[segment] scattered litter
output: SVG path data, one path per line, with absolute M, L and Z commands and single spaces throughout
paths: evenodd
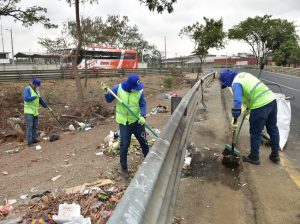
M 205 146 L 204 149 L 208 150 L 209 152 L 211 149 Z
M 40 134 L 41 139 L 42 138 L 46 136 L 46 133 L 42 131 Z
M 7 213 L 14 208 L 13 207 L 11 204 L 7 203 L 7 204 L 3 206 L 1 204 L 0 207 L 0 212 L 5 213 Z
M 191 159 L 193 158 L 189 157 L 185 157 L 184 164 L 186 166 L 190 166 L 191 163 Z
M 76 130 L 74 126 L 75 125 L 70 124 L 68 128 L 70 131 L 75 131 Z
M 45 192 L 37 194 L 31 196 L 31 199 L 38 198 L 40 198 L 51 193 L 50 191 L 45 191 Z M 32 191 L 30 192 L 35 192 L 33 191 Z
M 56 176 L 51 179 L 53 182 L 57 180 L 61 177 L 61 175 L 57 175 L 59 176 Z
M 70 107 L 67 105 L 63 106 L 67 109 Z
M 163 95 L 163 99 L 170 99 L 171 97 L 171 95 L 166 93 L 166 94 Z
M 100 187 L 98 188 L 105 186 L 113 184 L 113 181 L 109 179 L 101 179 L 97 181 L 92 183 L 86 183 L 82 185 L 77 186 L 65 189 L 66 194 L 77 193 L 82 192 L 87 189 L 89 188 L 96 187 Z
M 60 136 L 57 134 L 52 134 L 49 139 L 50 142 L 52 142 L 60 139 Z
M 3 221 L 1 222 L 0 220 L 0 224 L 12 224 L 21 223 L 23 217 L 20 216 L 20 217 L 15 218 Z
M 7 171 L 3 171 L 2 174 L 4 175 L 8 175 L 8 172 Z
M 42 139 L 45 141 L 49 141 L 49 137 L 43 137 Z
M 54 221 L 58 224 L 68 223 L 81 224 L 91 224 L 91 219 L 89 218 L 84 218 L 80 213 L 81 208 L 79 204 L 71 203 L 73 204 L 68 204 L 64 203 L 66 204 L 60 204 L 59 207 L 58 211 L 58 215 L 53 215 L 52 217 Z
M 8 201 L 7 199 L 7 204 L 10 204 L 11 205 L 16 203 L 18 201 L 15 199 L 9 199 Z
M 109 199 L 113 193 L 114 192 L 104 191 L 102 192 L 97 194 L 97 196 L 98 200 L 104 202 L 108 200 L 109 200 Z
M 39 145 L 38 144 L 35 148 L 37 149 L 35 150 L 41 150 L 43 148 Z
M 207 204 L 206 208 L 210 208 L 209 204 L 208 206 Z
M 103 205 L 104 203 L 100 201 L 96 202 L 92 205 L 91 205 L 89 210 L 91 211 L 97 209 Z
M 27 199 L 28 195 L 29 194 L 24 194 L 26 195 L 22 195 L 21 194 L 20 199 L 24 200 Z
M 104 154 L 103 151 L 99 151 L 101 152 L 96 152 L 96 156 L 100 156 Z
M 170 96 L 173 97 L 178 97 L 178 94 L 175 92 L 173 92 L 173 94 L 172 92 Z
M 6 153 L 11 154 L 18 153 L 20 150 L 20 148 L 15 148 L 17 149 L 13 149 L 5 151 Z
M 150 113 L 153 115 L 157 114 L 158 113 L 165 113 L 169 112 L 169 111 L 166 106 L 164 106 L 160 104 L 156 107 L 154 109 L 153 107 Z
M 247 185 L 247 183 L 245 183 L 240 186 L 243 187 Z
M 32 219 L 26 220 L 26 223 L 31 224 L 37 224 L 41 223 L 50 224 L 55 224 L 55 223 L 52 218 L 50 214 L 47 214 L 47 215 L 39 217 L 34 218 Z
M 86 124 L 82 122 L 79 122 L 75 121 L 76 124 L 80 126 L 75 130 L 78 131 L 87 131 L 92 129 L 91 124 Z

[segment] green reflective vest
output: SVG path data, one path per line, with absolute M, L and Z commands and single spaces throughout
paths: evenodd
M 234 78 L 233 83 L 239 83 L 242 85 L 243 91 L 242 99 L 243 103 L 247 109 L 254 109 L 259 108 L 271 102 L 275 99 L 275 97 L 272 91 L 261 81 L 254 76 L 249 73 L 243 72 L 241 72 Z
M 31 96 L 36 96 L 37 98 L 31 101 L 24 101 L 24 114 L 31 114 L 35 116 L 38 116 L 39 114 L 39 99 L 40 95 L 38 90 L 36 90 L 34 91 L 32 87 L 29 84 L 30 92 Z
M 140 116 L 140 108 L 139 103 L 143 90 L 139 91 L 133 91 L 129 93 L 122 89 L 122 85 L 120 83 L 119 86 L 117 95 L 123 102 L 125 104 L 138 116 Z M 126 123 L 131 124 L 137 121 L 138 119 L 129 112 L 122 104 L 118 102 L 116 105 L 116 119 L 117 123 L 125 125 L 128 124 Z

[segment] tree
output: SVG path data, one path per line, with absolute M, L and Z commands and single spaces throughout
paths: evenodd
M 60 37 L 53 40 L 49 38 L 40 38 L 38 39 L 38 43 L 44 48 L 45 48 L 49 55 L 50 54 L 57 54 L 61 53 L 61 50 L 66 48 L 68 45 L 65 39 L 61 37 Z
M 40 23 L 44 25 L 45 28 L 55 28 L 58 26 L 49 22 L 51 20 L 43 15 L 38 15 L 41 13 L 46 13 L 47 9 L 42 7 L 36 6 L 29 7 L 25 9 L 20 9 L 22 8 L 17 5 L 22 1 L 20 0 L 1 0 L 0 3 L 0 16 L 6 16 L 14 18 L 15 21 L 19 21 L 22 22 L 22 25 L 27 27 L 32 25 L 36 23 Z
M 297 41 L 289 40 L 280 45 L 279 49 L 275 50 L 272 58 L 276 65 L 280 66 L 284 66 L 293 64 L 295 66 L 300 63 L 300 47 Z
M 263 17 L 257 16 L 253 18 L 248 17 L 247 19 L 241 22 L 237 25 L 233 26 L 233 28 L 229 29 L 228 34 L 229 39 L 241 40 L 245 42 L 250 45 L 253 53 L 257 59 L 257 65 L 261 62 L 268 53 L 274 51 L 280 47 L 280 45 L 290 39 L 295 40 L 298 38 L 294 22 L 290 22 L 286 20 L 280 19 L 272 19 L 272 15 L 264 15 Z
M 66 0 L 70 5 L 71 6 L 73 2 L 75 4 L 76 20 L 76 34 L 77 46 L 74 57 L 72 61 L 72 64 L 77 90 L 79 104 L 82 104 L 81 103 L 83 99 L 83 95 L 82 88 L 79 75 L 78 72 L 77 65 L 77 61 L 79 54 L 80 50 L 82 46 L 83 39 L 81 26 L 80 11 L 80 3 L 82 4 L 87 2 L 91 4 L 96 3 L 99 1 L 97 0 Z M 146 4 L 151 12 L 155 10 L 159 13 L 164 12 L 162 11 L 167 10 L 170 14 L 173 10 L 173 3 L 177 2 L 175 0 L 139 0 L 142 4 Z
M 194 44 L 194 49 L 193 53 L 198 56 L 200 61 L 199 65 L 198 74 L 202 72 L 202 66 L 208 53 L 208 49 L 214 48 L 219 49 L 224 48 L 224 40 L 227 34 L 223 30 L 223 24 L 222 17 L 220 20 L 216 20 L 204 17 L 205 25 L 203 25 L 197 22 L 190 26 L 183 27 L 178 35 L 182 37 L 187 36 Z
M 105 22 L 101 17 L 96 17 L 93 19 L 89 17 L 81 19 L 83 35 L 83 45 L 95 45 L 108 46 L 116 48 L 127 49 L 133 49 L 139 52 L 140 56 L 143 49 L 149 49 L 151 48 L 148 42 L 144 39 L 142 33 L 141 35 L 138 28 L 136 25 L 132 26 L 129 25 L 129 20 L 127 16 L 121 17 L 117 15 L 109 15 Z M 64 24 L 65 29 L 75 42 L 76 43 L 76 21 L 69 21 Z

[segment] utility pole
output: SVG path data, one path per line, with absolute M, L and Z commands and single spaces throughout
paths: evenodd
M 166 36 L 164 37 L 165 47 L 165 68 L 167 68 L 167 56 L 166 43 Z
M 3 35 L 2 22 L 1 23 L 1 30 L 2 44 L 2 52 L 6 51 L 4 49 L 4 44 Z
M 10 31 L 11 37 L 11 41 L 12 55 L 12 64 L 15 64 L 14 59 L 14 53 L 13 42 L 12 29 L 5 29 L 9 31 Z

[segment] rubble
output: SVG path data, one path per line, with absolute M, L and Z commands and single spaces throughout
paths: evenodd
M 7 206 L 6 213 L 3 217 L 8 216 L 9 211 L 9 217 L 22 214 L 21 219 L 24 223 L 44 223 L 57 223 L 57 224 L 69 222 L 75 224 L 105 223 L 111 215 L 113 210 L 119 202 L 126 188 L 118 188 L 114 186 L 112 181 L 108 179 L 103 179 L 91 183 L 87 183 L 79 187 L 78 186 L 75 193 L 74 188 L 70 193 L 64 192 L 60 192 L 56 194 L 42 194 L 43 196 L 34 198 L 29 204 L 25 204 L 13 209 L 11 205 Z M 2 210 L 0 206 L 0 221 L 2 220 L 1 215 Z M 9 219 L 5 222 L 11 221 Z M 52 220 L 47 222 L 46 220 Z

